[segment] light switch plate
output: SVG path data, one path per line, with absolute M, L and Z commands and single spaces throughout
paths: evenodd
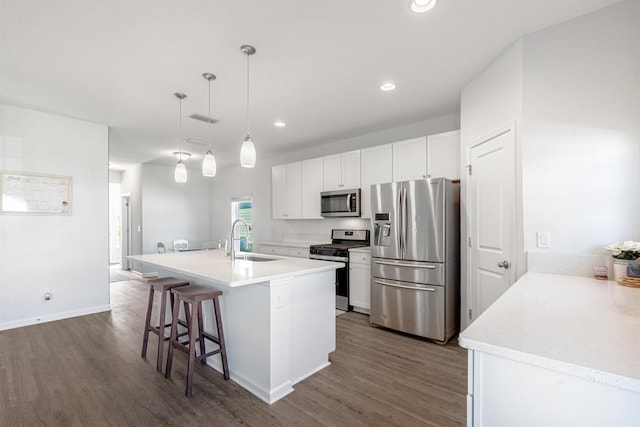
M 536 236 L 537 248 L 549 248 L 551 247 L 550 240 L 550 232 L 536 232 Z

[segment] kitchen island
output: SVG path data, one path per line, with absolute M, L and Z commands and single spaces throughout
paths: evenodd
M 233 262 L 220 250 L 201 251 L 130 256 L 129 259 L 158 267 L 160 277 L 171 275 L 194 283 L 216 287 L 224 292 L 220 299 L 228 362 L 231 379 L 269 404 L 292 392 L 294 384 L 329 365 L 328 354 L 335 350 L 335 269 L 343 267 L 342 263 L 287 257 L 278 257 L 246 253 L 239 254 Z M 204 305 L 205 330 L 215 331 L 215 320 L 212 307 Z M 222 372 L 220 357 L 207 358 L 208 365 Z
M 640 289 L 628 288 L 611 281 L 600 281 L 591 278 L 538 273 L 527 273 L 459 335 L 459 344 L 469 350 L 467 413 L 468 426 L 640 426 Z

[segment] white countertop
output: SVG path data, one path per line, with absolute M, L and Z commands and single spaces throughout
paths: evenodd
M 467 328 L 460 335 L 459 342 L 462 347 L 585 378 L 594 381 L 640 392 L 640 289 L 621 286 L 613 281 L 601 281 L 586 277 L 568 276 L 528 272 Z
M 235 287 L 269 281 L 275 279 L 289 277 L 334 269 L 344 267 L 343 263 L 307 259 L 250 253 L 238 253 L 238 258 L 245 256 L 253 256 L 272 259 L 275 261 L 256 262 L 237 259 L 232 263 L 223 250 L 209 250 L 207 251 L 199 251 L 129 256 L 129 259 L 149 264 L 171 271 L 210 281 L 223 286 Z

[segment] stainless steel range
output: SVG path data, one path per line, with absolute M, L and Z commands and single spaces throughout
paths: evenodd
M 336 270 L 336 308 L 341 310 L 348 311 L 353 309 L 349 304 L 349 256 L 348 249 L 353 248 L 369 246 L 369 230 L 354 230 L 334 229 L 332 232 L 332 244 L 320 244 L 310 246 L 310 259 L 315 259 L 341 262 L 345 263 L 345 267 Z

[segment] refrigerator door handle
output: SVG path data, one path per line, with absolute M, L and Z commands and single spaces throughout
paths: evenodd
M 380 280 L 374 280 L 374 284 L 375 283 L 386 286 L 401 288 L 419 291 L 434 292 L 437 290 L 433 288 L 420 288 L 412 286 L 401 285 Z
M 401 185 L 399 192 L 398 206 L 399 228 L 398 232 L 399 240 L 400 257 L 404 257 L 404 236 L 403 231 L 404 227 L 403 220 L 404 220 L 403 213 L 404 202 L 403 197 L 403 188 Z
M 376 260 L 375 262 L 376 264 L 393 266 L 402 267 L 418 268 L 427 269 L 434 269 L 437 268 L 433 265 L 424 265 L 408 264 L 392 262 L 388 262 Z
M 403 193 L 402 201 L 403 205 L 402 206 L 402 228 L 403 242 L 402 255 L 403 259 L 406 255 L 407 235 L 407 210 L 408 212 L 407 205 L 407 190 L 404 184 L 402 187 L 402 195 Z

